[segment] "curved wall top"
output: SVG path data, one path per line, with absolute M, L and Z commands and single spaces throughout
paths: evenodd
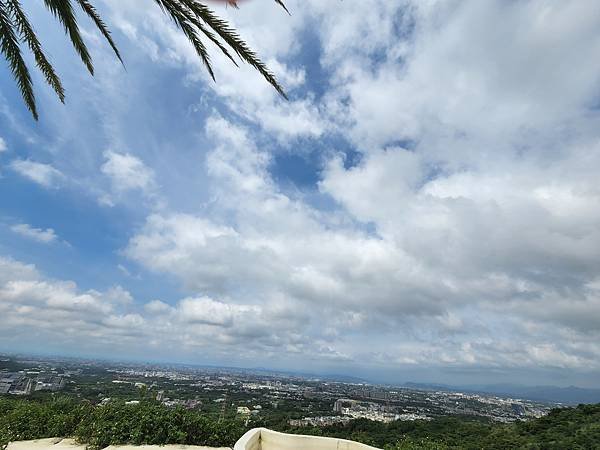
M 234 450 L 380 450 L 370 446 L 352 441 L 341 439 L 303 435 L 287 434 L 274 431 L 264 428 L 256 428 L 249 431 L 240 438 L 235 445 Z

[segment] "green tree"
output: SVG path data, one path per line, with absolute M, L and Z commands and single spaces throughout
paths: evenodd
M 206 44 L 209 40 L 237 66 L 234 54 L 253 67 L 286 99 L 285 93 L 273 74 L 230 25 L 204 4 L 197 0 L 154 0 L 158 7 L 173 20 L 192 44 L 213 80 L 215 78 Z M 36 120 L 38 116 L 31 75 L 23 57 L 21 46 L 25 45 L 33 54 L 37 67 L 42 73 L 47 83 L 53 88 L 62 103 L 65 99 L 65 92 L 60 79 L 44 52 L 40 41 L 22 6 L 22 0 L 0 0 L 0 49 L 12 72 L 24 101 Z M 122 58 L 107 26 L 90 0 L 42 0 L 45 6 L 61 24 L 86 68 L 93 76 L 94 70 L 91 56 L 81 35 L 77 20 L 76 7 L 89 17 L 109 44 L 118 59 L 123 62 Z M 288 12 L 282 0 L 273 0 Z

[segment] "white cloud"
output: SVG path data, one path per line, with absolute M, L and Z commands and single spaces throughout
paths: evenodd
M 57 169 L 51 165 L 28 160 L 30 159 L 24 160 L 18 159 L 12 161 L 9 165 L 9 167 L 24 177 L 44 187 L 50 188 L 51 187 L 56 187 L 57 183 L 63 179 L 64 175 Z
M 5 311 L 7 319 L 3 321 L 3 330 L 17 328 L 24 320 L 44 323 L 44 328 L 67 326 L 70 319 L 78 323 L 82 321 L 95 321 L 97 316 L 110 313 L 113 308 L 111 304 L 103 298 L 103 294 L 93 291 L 79 292 L 75 283 L 68 281 L 61 281 L 45 279 L 33 266 L 26 266 L 19 262 L 5 258 L 0 258 L 2 262 L 0 266 L 3 275 L 0 287 L 0 303 Z M 56 324 L 47 321 L 52 317 L 57 318 Z M 20 316 L 25 307 L 27 314 Z M 19 320 L 11 321 L 10 316 Z
M 0 153 L 4 152 L 8 150 L 8 147 L 5 140 L 1 137 L 0 138 Z
M 0 283 L 4 284 L 14 279 L 23 280 L 31 280 L 38 277 L 38 273 L 34 265 L 21 263 L 10 258 L 0 257 Z
M 290 307 L 283 315 L 289 319 L 300 312 L 314 339 L 328 340 L 328 348 L 355 360 L 378 361 L 369 348 L 386 345 L 384 335 L 406 341 L 412 350 L 402 347 L 382 360 L 414 365 L 433 364 L 526 367 L 542 366 L 583 368 L 598 351 L 597 345 L 566 358 L 597 324 L 583 318 L 595 316 L 598 295 L 588 290 L 600 266 L 598 223 L 598 197 L 593 188 L 593 174 L 580 173 L 574 184 L 554 182 L 554 167 L 537 167 L 533 161 L 521 160 L 519 170 L 505 176 L 503 172 L 464 171 L 431 177 L 422 155 L 399 148 L 370 152 L 357 167 L 346 168 L 335 158 L 323 175 L 321 189 L 339 201 L 346 211 L 322 212 L 282 194 L 268 174 L 268 155 L 257 148 L 245 130 L 216 117 L 208 122 L 207 131 L 217 142 L 207 158 L 207 170 L 212 178 L 216 203 L 211 206 L 212 217 L 228 217 L 226 223 L 201 215 L 155 213 L 129 244 L 126 255 L 152 270 L 177 276 L 190 291 L 231 296 L 239 307 L 284 302 Z M 178 308 L 183 317 L 207 325 L 233 325 L 235 315 L 230 305 L 203 298 L 183 301 Z M 570 340 L 546 346 L 545 339 L 556 339 L 557 330 L 570 333 Z M 542 332 L 533 332 L 527 323 L 532 320 L 549 322 Z M 354 220 L 375 225 L 374 234 L 358 229 Z M 323 316 L 332 317 L 330 328 L 312 328 Z M 348 338 L 349 330 L 360 333 L 364 344 Z M 524 339 L 532 345 L 528 351 L 516 351 Z M 563 314 L 568 305 L 577 305 L 572 314 Z M 558 301 L 567 285 L 569 296 Z
M 585 120 L 581 114 L 597 93 L 600 45 L 595 33 L 600 13 L 586 3 L 550 6 L 542 1 L 508 3 L 497 1 L 484 4 L 477 3 L 449 4 L 417 2 L 407 8 L 405 4 L 393 2 L 379 9 L 388 17 L 412 21 L 414 25 L 409 33 L 396 39 L 387 36 L 392 20 L 380 17 L 372 22 L 357 18 L 368 30 L 358 28 L 343 36 L 344 48 L 329 44 L 335 34 L 350 29 L 336 26 L 325 28 L 324 63 L 334 65 L 337 85 L 330 93 L 331 104 L 339 106 L 342 101 L 347 106 L 334 109 L 337 120 L 350 125 L 350 135 L 360 147 L 372 148 L 401 139 L 417 139 L 427 145 L 421 151 L 446 157 L 449 143 L 455 153 L 476 158 L 488 155 L 487 145 L 496 147 L 514 143 L 515 134 L 529 133 L 528 139 L 536 137 L 536 127 L 545 126 L 547 132 L 560 133 L 562 125 Z M 382 52 L 381 62 L 373 68 L 372 63 L 377 52 Z M 375 43 L 390 42 L 372 46 L 366 44 L 372 38 Z M 334 16 L 329 21 L 344 20 Z
M 122 192 L 130 190 L 138 190 L 146 192 L 151 190 L 155 187 L 154 172 L 149 168 L 137 157 L 128 153 L 119 153 L 112 151 L 107 151 L 104 153 L 105 161 L 101 168 L 102 173 L 109 177 L 113 188 L 118 192 Z
M 106 151 L 103 153 L 104 161 L 100 168 L 101 172 L 109 182 L 109 188 L 100 190 L 97 199 L 99 205 L 110 207 L 114 207 L 116 203 L 127 202 L 134 207 L 140 204 L 140 199 L 144 199 L 143 203 L 149 206 L 157 206 L 161 204 L 161 200 L 154 170 L 147 166 L 140 158 L 129 153 L 121 153 L 113 151 Z
M 230 327 L 233 323 L 233 319 L 235 312 L 242 312 L 246 307 L 242 307 L 241 311 L 233 306 L 218 302 L 206 297 L 202 298 L 196 299 L 189 298 L 182 300 L 179 306 L 179 311 L 183 320 L 190 323 L 196 323 L 219 326 L 226 326 Z
M 105 296 L 110 301 L 120 304 L 130 304 L 133 302 L 133 298 L 131 294 L 125 289 L 121 286 L 117 285 L 118 286 L 114 286 L 106 291 Z
M 127 313 L 124 309 L 129 303 L 121 300 L 130 295 L 121 288 L 114 288 L 104 293 L 93 290 L 83 291 L 73 282 L 46 278 L 33 265 L 26 265 L 8 258 L 0 257 L 0 309 L 3 319 L 0 324 L 0 334 L 4 342 L 16 345 L 27 342 L 31 345 L 42 340 L 49 346 L 58 345 L 63 348 L 104 348 L 105 352 L 112 346 L 119 344 L 123 339 L 131 334 L 139 334 L 140 322 L 133 313 Z
M 172 306 L 158 300 L 152 301 L 140 308 L 133 302 L 129 293 L 117 286 L 104 292 L 91 290 L 83 291 L 73 282 L 46 278 L 33 267 L 8 258 L 0 257 L 0 313 L 4 319 L 0 323 L 0 335 L 5 343 L 20 345 L 25 342 L 30 344 L 44 340 L 49 346 L 56 345 L 81 351 L 96 351 L 113 354 L 133 351 L 150 357 L 159 353 L 167 355 L 190 355 L 202 348 L 205 358 L 216 360 L 231 354 L 232 348 L 246 364 L 253 359 L 278 352 L 281 345 L 313 357 L 319 353 L 328 358 L 332 357 L 318 340 L 314 345 L 301 333 L 302 323 L 281 317 L 282 303 L 268 309 L 258 306 L 234 304 L 206 297 L 184 298 Z
M 167 312 L 172 308 L 167 304 L 159 300 L 152 300 L 144 305 L 144 307 L 147 312 L 151 314 L 159 314 Z
M 57 241 L 57 236 L 52 228 L 43 229 L 35 228 L 28 224 L 16 224 L 11 226 L 11 230 L 16 233 L 24 237 L 43 243 L 48 244 Z

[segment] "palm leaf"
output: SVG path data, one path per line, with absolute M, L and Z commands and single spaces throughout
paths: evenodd
M 59 78 L 55 72 L 53 67 L 47 59 L 43 51 L 40 43 L 27 17 L 23 11 L 19 0 L 6 0 L 8 10 L 12 16 L 14 21 L 15 27 L 18 31 L 22 39 L 28 46 L 34 55 L 37 66 L 44 76 L 47 82 L 54 90 L 62 103 L 64 103 L 65 96 L 63 87 Z
M 119 60 L 123 65 L 123 61 L 117 47 L 113 40 L 110 32 L 108 28 L 99 15 L 93 5 L 86 0 L 76 0 L 82 9 L 92 20 L 101 33 L 107 41 L 113 50 Z
M 188 39 L 192 44 L 197 53 L 203 62 L 212 79 L 215 80 L 215 76 L 211 65 L 209 56 L 206 47 L 199 37 L 194 27 L 193 18 L 190 21 L 190 16 L 186 12 L 186 8 L 176 0 L 158 0 L 158 1 L 164 9 L 172 18 L 175 22 L 182 30 Z
M 207 7 L 196 0 L 181 0 L 181 3 L 185 4 L 197 17 L 204 22 L 221 37 L 225 43 L 231 47 L 241 58 L 256 69 L 276 90 L 283 97 L 287 99 L 285 92 L 276 79 L 273 73 L 271 73 L 265 64 L 261 61 L 256 53 L 250 49 L 233 28 L 231 28 L 227 22 L 217 16 Z
M 285 5 L 282 0 L 273 0 L 278 4 L 291 16 L 291 14 L 290 12 Z
M 14 31 L 14 25 L 9 15 L 4 1 L 0 1 L 0 50 L 5 57 L 15 78 L 26 105 L 31 112 L 36 121 L 38 117 L 33 90 L 31 77 L 28 69 L 22 56 L 17 37 Z
M 254 67 L 286 100 L 287 97 L 274 75 L 228 23 L 217 16 L 206 6 L 198 0 L 154 0 L 166 14 L 170 16 L 192 44 L 214 81 L 215 77 L 207 49 L 202 38 L 208 39 L 227 57 L 237 66 L 237 61 L 232 57 L 231 49 L 244 61 Z M 63 86 L 53 67 L 45 55 L 40 42 L 22 7 L 22 0 L 0 0 L 0 50 L 8 63 L 25 102 L 35 119 L 38 119 L 31 75 L 23 58 L 19 44 L 19 37 L 29 48 L 33 54 L 38 68 L 44 75 L 46 82 L 54 89 L 62 103 L 65 97 Z M 93 76 L 94 70 L 90 54 L 82 38 L 71 0 L 43 0 L 46 7 L 63 26 L 79 56 L 89 71 Z M 123 62 L 121 56 L 109 30 L 90 0 L 74 0 L 90 18 L 111 47 L 119 61 Z M 282 0 L 273 0 L 278 4 L 289 14 Z
M 185 5 L 180 2 L 180 0 L 174 0 L 178 3 L 177 7 L 181 9 L 187 19 L 214 44 L 215 44 L 232 63 L 238 67 L 239 67 L 236 61 L 225 46 L 219 41 L 215 35 L 206 28 L 202 22 L 198 20 L 194 13 Z
M 215 35 L 208 30 L 200 21 L 195 20 L 194 24 L 195 24 L 202 33 L 217 46 L 230 61 L 237 67 L 239 67 L 236 61 L 223 44 L 217 39 Z
M 93 75 L 94 71 L 90 54 L 80 34 L 74 11 L 71 4 L 70 0 L 44 0 L 44 2 L 47 7 L 61 23 L 65 29 L 65 32 L 69 34 L 70 39 L 76 51 L 87 68 L 89 72 Z

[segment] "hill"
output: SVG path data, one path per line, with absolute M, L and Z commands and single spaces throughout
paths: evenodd
M 340 437 L 391 450 L 433 449 L 438 450 L 507 450 L 511 449 L 550 450 L 567 450 L 600 449 L 600 404 L 594 405 L 580 405 L 574 408 L 558 408 L 553 410 L 547 416 L 529 421 L 510 424 L 491 423 L 466 417 L 443 417 L 428 421 L 417 421 L 409 422 L 397 421 L 387 424 L 365 420 L 355 420 L 346 425 L 297 430 L 298 432 Z
M 592 404 L 600 403 L 600 389 L 583 388 L 572 386 L 565 387 L 549 386 L 527 386 L 512 384 L 473 385 L 467 386 L 454 386 L 439 384 L 416 383 L 408 382 L 403 386 L 415 389 L 448 391 L 451 392 L 470 392 L 490 394 L 495 394 L 500 396 L 521 398 L 538 401 L 562 403 L 567 405 Z

